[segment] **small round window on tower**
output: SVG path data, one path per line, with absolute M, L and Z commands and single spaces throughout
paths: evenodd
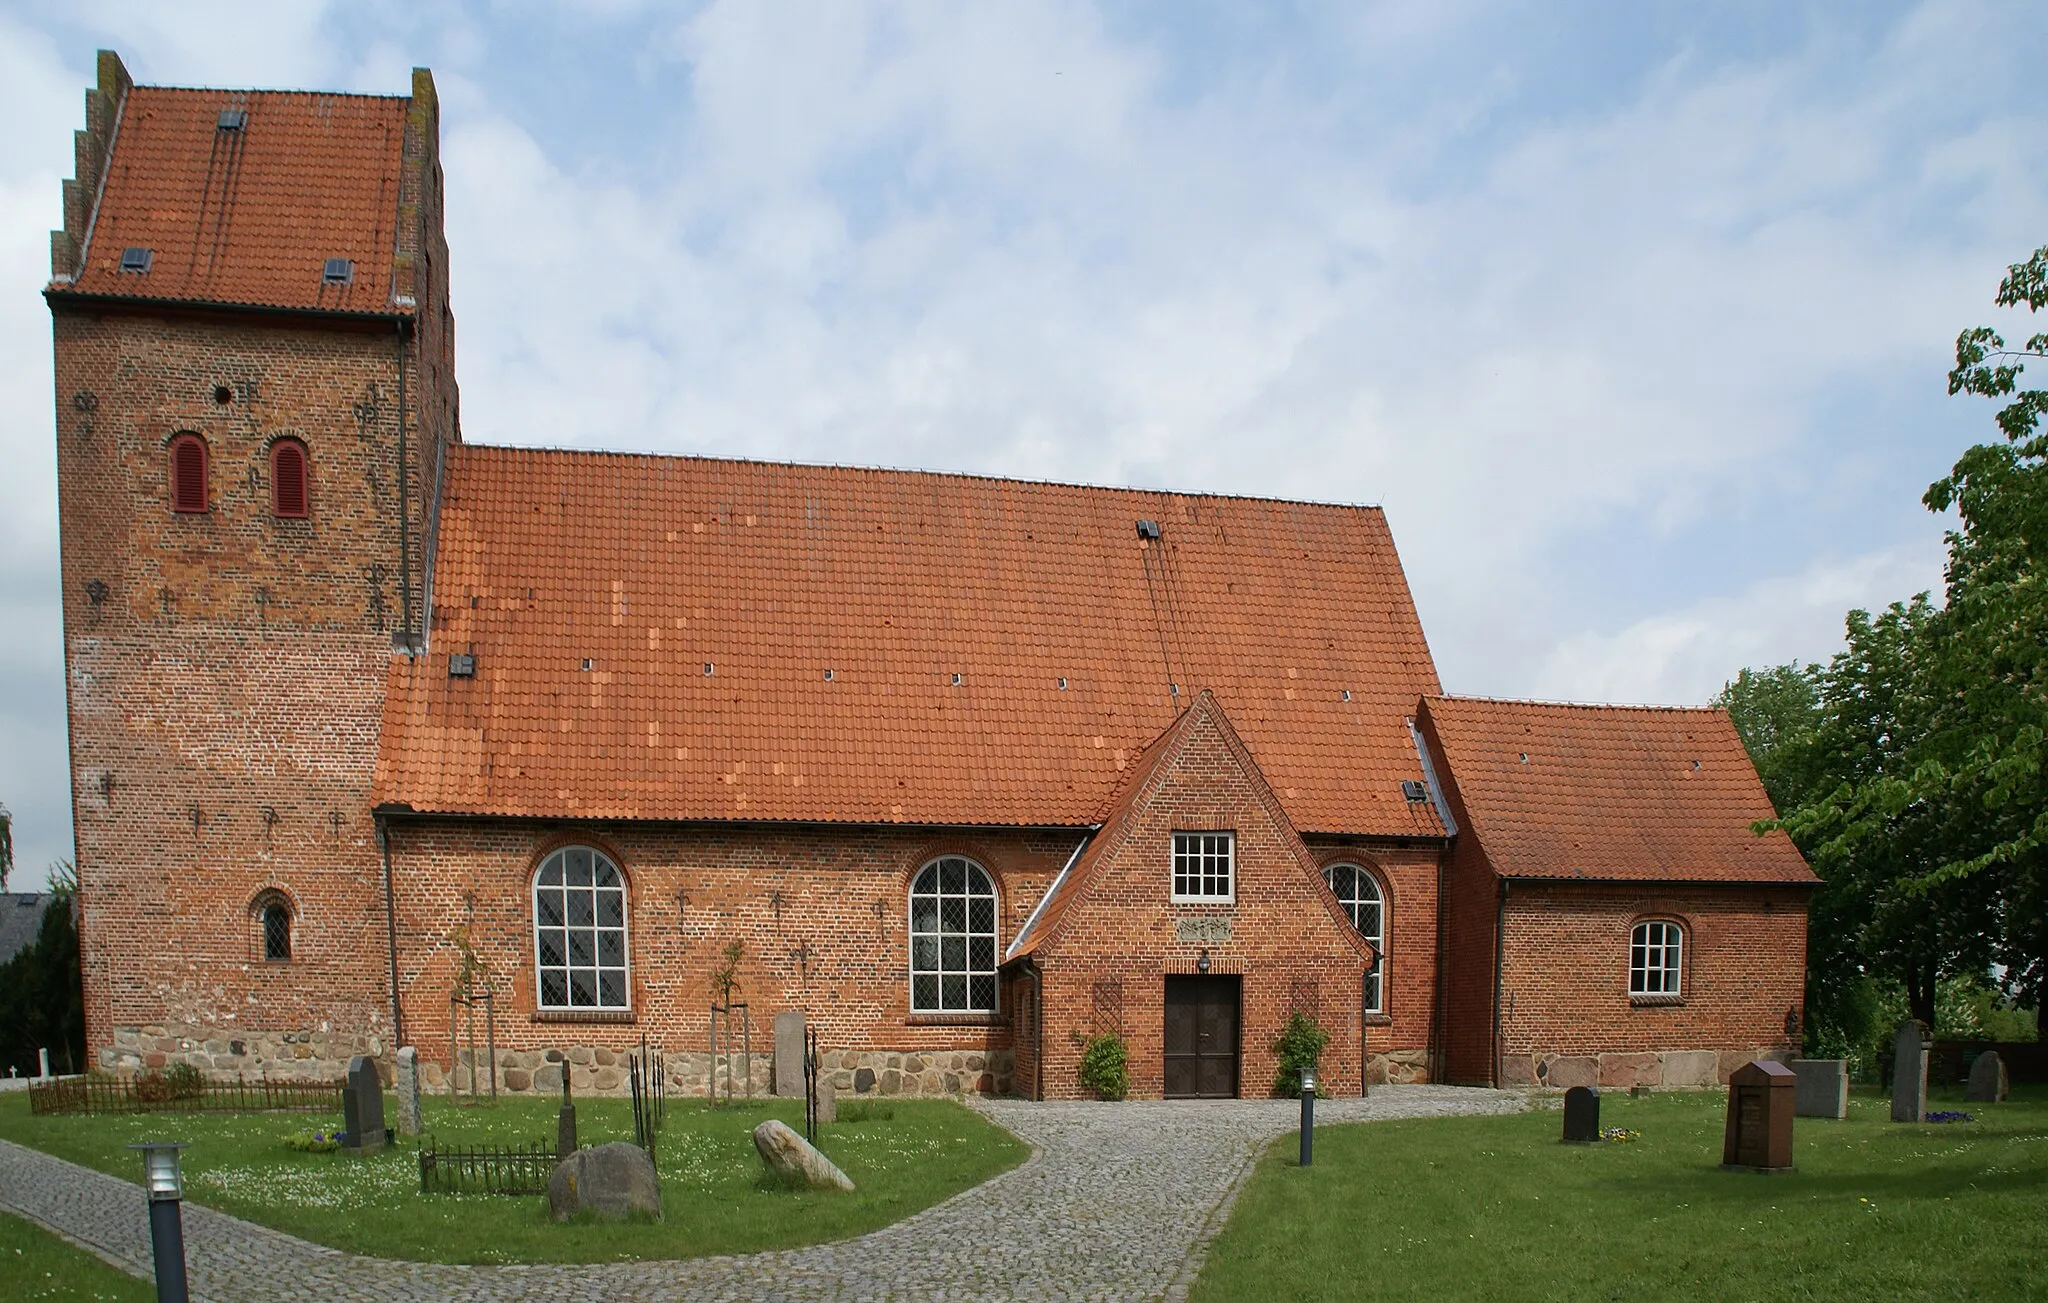
M 214 386 L 212 393 L 214 402 L 219 405 L 229 405 L 233 400 L 233 391 L 229 386 L 223 384 Z

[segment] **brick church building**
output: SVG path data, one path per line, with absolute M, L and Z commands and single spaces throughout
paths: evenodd
M 1749 831 L 1771 808 L 1724 713 L 1570 706 L 1444 697 L 1383 513 L 1368 508 L 827 466 L 523 449 L 469 441 L 461 427 L 433 80 L 421 69 L 404 97 L 144 87 L 103 51 L 51 252 L 65 647 L 89 1044 L 98 1065 L 117 1072 L 191 1061 L 214 1073 L 334 1074 L 347 1056 L 417 1045 L 436 1083 L 466 1076 L 453 992 L 489 988 L 501 1090 L 617 1089 L 619 1053 L 642 1038 L 667 1047 L 677 1090 L 706 1089 L 714 974 L 734 954 L 764 1084 L 770 1017 L 804 1009 L 844 1089 L 1078 1097 L 1080 1040 L 1099 1031 L 1125 1037 L 1137 1096 L 1267 1095 L 1278 1031 L 1299 1010 L 1331 1033 L 1322 1076 L 1340 1094 L 1380 1081 L 1710 1084 L 1747 1057 L 1797 1044 L 1810 873 L 1784 835 Z

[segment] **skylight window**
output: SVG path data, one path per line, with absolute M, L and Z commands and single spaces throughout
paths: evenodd
M 153 251 L 146 247 L 127 247 L 121 252 L 120 271 L 125 273 L 146 274 L 150 271 L 153 263 Z
M 341 258 L 330 258 L 325 260 L 323 271 L 323 282 L 332 285 L 347 285 L 352 283 L 354 274 L 354 264 L 351 259 Z
M 240 131 L 247 125 L 247 111 L 240 108 L 228 108 L 220 110 L 217 121 L 217 131 Z

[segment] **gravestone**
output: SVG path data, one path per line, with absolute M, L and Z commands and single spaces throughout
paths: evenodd
M 1749 1062 L 1730 1075 L 1722 1167 L 1756 1172 L 1786 1172 L 1792 1169 L 1793 1118 L 1796 1110 L 1797 1077 L 1780 1063 L 1766 1060 Z
M 817 1102 L 816 1121 L 822 1125 L 836 1122 L 836 1090 L 831 1077 L 820 1074 L 817 1084 Z
M 1597 1088 L 1576 1085 L 1565 1093 L 1562 1144 L 1598 1144 L 1601 1140 L 1601 1131 L 1599 1118 L 1600 1096 Z
M 557 1153 L 558 1159 L 567 1157 L 578 1150 L 577 1114 L 572 1098 L 571 1075 L 565 1070 L 562 1077 L 563 1096 L 561 1105 L 558 1111 L 557 1134 Z
M 1849 1090 L 1846 1059 L 1797 1059 L 1790 1066 L 1795 1076 L 1795 1114 L 1799 1117 L 1845 1119 Z
M 764 1162 L 770 1169 L 786 1179 L 799 1180 L 812 1187 L 853 1191 L 854 1183 L 833 1163 L 795 1131 L 779 1120 L 770 1119 L 758 1125 L 753 1132 L 754 1143 Z
M 401 1135 L 416 1136 L 423 1131 L 423 1116 L 417 1047 L 405 1046 L 398 1050 L 396 1059 L 395 1082 L 397 1117 L 397 1129 Z
M 2009 1090 L 2008 1072 L 2001 1056 L 1995 1051 L 1987 1051 L 1977 1056 L 1969 1074 L 1965 1097 L 1967 1102 L 1992 1103 L 2006 1100 Z
M 800 1097 L 804 1094 L 805 1016 L 799 1009 L 777 1013 L 774 1019 L 774 1093 L 781 1097 Z
M 1891 1117 L 1894 1122 L 1921 1122 L 1925 1117 L 1929 1048 L 1925 1025 L 1916 1020 L 1910 1019 L 1900 1025 L 1895 1035 Z
M 377 1152 L 385 1146 L 387 1137 L 384 1119 L 382 1085 L 375 1062 L 367 1056 L 357 1055 L 350 1060 L 343 1095 L 345 1131 L 340 1143 L 341 1151 L 361 1155 Z
M 615 1142 L 576 1151 L 556 1164 L 548 1185 L 549 1209 L 555 1221 L 566 1221 L 582 1212 L 604 1220 L 622 1220 L 636 1213 L 659 1219 L 661 1215 L 660 1190 L 654 1163 L 640 1147 L 626 1142 Z

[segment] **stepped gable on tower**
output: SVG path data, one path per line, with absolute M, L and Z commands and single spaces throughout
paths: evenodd
M 1406 719 L 1438 680 L 1382 511 L 1373 508 L 1099 488 L 930 473 L 470 446 L 453 453 L 443 503 L 430 654 L 391 666 L 375 799 L 423 812 L 627 819 L 719 819 L 1074 827 L 1091 823 L 1143 749 L 1207 686 L 1226 698 L 1246 744 L 1298 828 L 1395 836 L 1442 836 L 1431 806 L 1404 798 L 1401 782 L 1423 776 Z M 474 655 L 474 676 L 451 676 L 450 654 Z
M 411 315 L 416 308 L 410 263 L 420 241 L 401 209 L 418 203 L 408 179 L 406 136 L 415 101 L 408 97 L 293 91 L 230 90 L 133 85 L 117 61 L 103 52 L 101 86 L 92 94 L 87 129 L 78 133 L 78 197 L 67 194 L 66 229 L 54 233 L 52 294 L 356 314 Z M 331 258 L 349 263 L 347 278 L 325 275 Z M 147 265 L 123 262 L 128 250 L 147 250 Z

